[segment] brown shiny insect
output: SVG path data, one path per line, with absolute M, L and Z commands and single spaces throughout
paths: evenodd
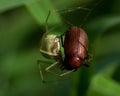
M 87 60 L 88 57 L 87 56 L 88 52 L 87 54 L 88 42 L 88 38 L 86 32 L 82 29 L 78 27 L 74 26 L 72 27 L 71 27 L 66 31 L 65 38 L 63 45 L 65 56 L 65 58 L 63 62 L 62 69 L 72 70 L 76 69 L 75 70 L 82 66 L 83 65 L 87 66 L 85 65 L 88 65 L 83 63 Z M 63 43 L 63 40 L 62 41 Z
M 50 11 L 46 20 L 46 31 L 42 38 L 40 52 L 45 55 L 43 56 L 47 55 L 47 58 L 51 58 L 51 57 L 55 59 L 57 61 L 55 62 L 46 68 L 45 67 L 45 71 L 52 73 L 58 76 L 63 76 L 75 71 L 80 67 L 83 66 L 89 66 L 84 62 L 88 61 L 88 51 L 87 53 L 88 45 L 88 37 L 85 31 L 82 29 L 78 27 L 74 26 L 69 28 L 65 33 L 60 36 L 48 34 L 47 27 L 47 21 L 50 14 Z M 66 72 L 60 73 L 60 74 L 52 72 L 50 69 L 54 67 L 56 65 L 60 65 L 61 70 L 66 70 Z M 44 78 L 41 68 L 41 66 L 40 66 L 42 61 L 40 60 L 38 60 L 39 70 L 40 68 L 40 74 L 42 81 L 45 81 Z M 62 58 L 61 49 L 61 44 L 64 50 L 65 57 L 64 59 Z M 63 36 L 65 36 L 65 39 L 63 39 Z

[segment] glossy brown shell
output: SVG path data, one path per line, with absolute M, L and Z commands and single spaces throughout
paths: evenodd
M 67 30 L 65 35 L 64 46 L 63 45 L 64 49 L 65 57 L 63 64 L 64 68 L 68 70 L 76 69 L 80 67 L 83 63 L 85 59 L 87 54 L 88 40 L 87 34 L 86 34 L 84 30 L 80 28 L 75 26 L 76 27 L 71 27 Z

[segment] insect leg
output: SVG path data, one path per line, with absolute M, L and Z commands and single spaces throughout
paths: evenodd
M 43 74 L 41 68 L 40 64 L 41 60 L 37 60 L 37 64 L 39 69 L 40 76 L 43 83 L 45 82 Z
M 44 79 L 43 73 L 41 67 L 41 62 L 44 62 L 41 60 L 37 60 L 37 62 L 38 66 L 41 79 L 43 83 L 47 80 Z M 46 68 L 45 69 L 46 72 L 49 72 L 58 76 L 60 74 L 55 73 L 49 70 L 60 62 L 58 61 L 56 61 L 56 62 L 52 64 Z
M 75 69 L 68 71 L 59 75 L 59 76 L 63 76 L 71 73 L 75 71 Z
M 93 55 L 87 52 L 87 55 L 83 64 L 84 66 L 89 67 L 91 65 L 89 63 L 91 62 Z
M 51 71 L 49 70 L 60 62 L 57 61 L 56 62 L 52 64 L 46 68 L 45 69 L 46 72 L 49 72 L 53 74 L 58 75 L 58 74 Z

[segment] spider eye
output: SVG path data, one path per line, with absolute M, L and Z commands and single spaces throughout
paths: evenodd
M 59 42 L 60 41 L 58 37 L 57 36 L 54 40 L 54 42 Z

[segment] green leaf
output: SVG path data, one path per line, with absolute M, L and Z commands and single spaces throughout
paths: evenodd
M 120 17 L 118 16 L 108 16 L 106 17 L 105 15 L 104 17 L 100 17 L 94 20 L 90 23 L 89 23 L 87 27 L 86 25 L 86 30 L 88 33 L 90 40 L 90 42 L 92 42 L 97 39 L 96 38 L 98 39 L 98 35 L 100 37 L 102 34 L 113 27 L 118 26 L 116 25 L 120 24 Z
M 45 21 L 49 12 L 50 11 L 51 11 L 50 17 L 48 21 L 48 22 L 54 24 L 59 24 L 61 22 L 60 18 L 58 14 L 55 13 L 57 12 L 52 12 L 54 10 L 54 6 L 52 4 L 49 0 L 45 1 L 47 0 L 39 0 L 41 1 L 27 4 L 26 5 L 28 9 L 32 15 L 37 21 L 39 24 L 43 24 L 44 26 L 45 22 Z
M 33 29 L 37 28 L 37 26 L 36 22 L 32 19 L 31 20 L 31 16 L 30 16 L 27 11 L 19 10 L 18 12 L 14 11 L 16 12 L 12 11 L 14 12 L 9 15 L 11 17 L 9 18 L 5 17 L 1 17 L 0 20 L 1 21 L 0 24 L 0 47 L 1 45 L 0 50 L 2 52 L 6 52 L 7 50 L 11 51 L 12 50 L 16 50 L 23 42 L 25 43 L 24 39 L 28 37 L 24 37 L 27 36 L 29 34 L 31 34 L 32 30 L 35 30 Z
M 0 13 L 6 11 L 6 10 L 10 10 L 10 9 L 18 7 L 27 3 L 31 3 L 35 1 L 39 1 L 37 0 L 0 0 Z
M 117 66 L 116 66 L 115 62 L 114 64 L 111 65 L 113 66 L 110 66 L 103 70 L 97 74 L 93 76 L 91 83 L 89 87 L 89 89 L 87 95 L 88 96 L 120 96 L 120 84 L 119 84 L 113 80 L 111 79 L 113 78 L 110 78 L 115 70 Z

